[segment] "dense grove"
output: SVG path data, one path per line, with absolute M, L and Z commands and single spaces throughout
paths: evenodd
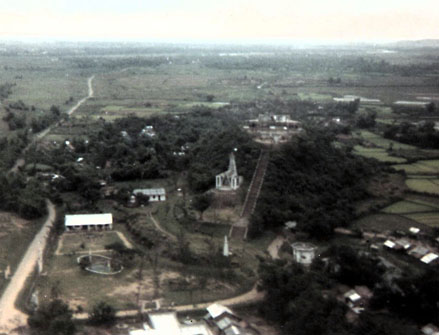
M 439 322 L 436 304 L 439 298 L 438 294 L 439 275 L 437 270 L 429 270 L 419 275 L 413 275 L 409 272 L 402 274 L 401 278 L 389 279 L 378 259 L 368 255 L 360 254 L 348 246 L 333 246 L 326 255 L 330 257 L 329 263 L 325 264 L 317 259 L 309 271 L 296 264 L 276 263 L 262 263 L 260 267 L 261 286 L 266 292 L 266 297 L 259 307 L 260 312 L 269 319 L 281 325 L 282 334 L 316 335 L 337 334 L 370 335 L 374 334 L 387 335 L 407 335 L 418 334 L 417 325 L 423 325 L 429 322 Z M 338 299 L 336 288 L 340 283 L 351 285 L 367 285 L 374 293 L 368 311 L 361 313 L 356 324 L 348 323 L 346 319 L 347 306 Z
M 301 137 L 273 152 L 271 158 L 256 210 L 252 218 L 251 234 L 256 235 L 267 229 L 271 229 L 281 226 L 287 221 L 294 220 L 298 221 L 298 229 L 304 231 L 317 238 L 328 238 L 336 226 L 347 226 L 354 217 L 354 203 L 368 196 L 366 189 L 367 179 L 377 171 L 378 167 L 375 163 L 354 155 L 347 151 L 339 149 L 332 145 L 333 140 L 332 136 L 325 132 L 309 130 L 307 137 Z
M 398 125 L 388 125 L 384 132 L 384 137 L 389 139 L 396 140 L 400 142 L 417 146 L 423 148 L 439 149 L 439 132 L 434 129 L 434 122 L 422 122 L 416 125 L 404 122 Z

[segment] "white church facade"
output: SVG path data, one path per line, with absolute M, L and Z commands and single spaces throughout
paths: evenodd
M 244 177 L 238 175 L 235 158 L 233 151 L 229 157 L 229 165 L 228 170 L 220 174 L 216 175 L 216 189 L 224 191 L 237 190 L 240 186 Z

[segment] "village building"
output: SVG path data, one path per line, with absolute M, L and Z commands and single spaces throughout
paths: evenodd
M 94 231 L 111 230 L 113 227 L 113 218 L 111 213 L 104 214 L 87 214 L 65 215 L 65 231 Z
M 426 264 L 432 264 L 438 261 L 439 259 L 439 255 L 438 255 L 434 253 L 428 253 L 420 259 L 421 261 L 422 262 Z
M 314 245 L 309 243 L 301 242 L 296 242 L 291 245 L 293 250 L 293 256 L 295 261 L 300 264 L 305 265 L 310 265 L 314 259 L 315 258 L 315 254 L 317 247 Z
M 431 323 L 426 325 L 421 329 L 422 334 L 427 335 L 439 335 L 439 328 Z
M 225 306 L 221 305 L 217 303 L 215 303 L 207 307 L 207 314 L 204 318 L 215 334 L 220 335 L 254 335 L 258 334 L 247 322 L 235 314 L 232 310 Z
M 293 134 L 301 131 L 301 123 L 298 121 L 292 120 L 289 115 L 283 114 L 279 115 L 271 114 L 259 114 L 257 119 L 248 120 L 246 125 L 243 128 L 251 134 L 256 135 L 255 140 L 262 143 L 268 143 L 272 144 L 283 143 L 289 140 Z
M 156 133 L 152 125 L 147 125 L 141 130 L 140 135 L 145 136 L 152 137 L 156 136 Z
M 213 335 L 213 334 L 207 325 L 205 321 L 193 322 L 181 323 L 178 319 L 175 312 L 155 312 L 151 313 L 148 313 L 148 318 L 147 322 L 143 323 L 143 329 L 130 330 L 128 335 Z
M 140 194 L 144 196 L 148 196 L 150 202 L 165 201 L 166 199 L 166 192 L 164 188 L 151 188 L 147 189 L 135 189 L 133 190 L 133 194 L 134 196 L 138 196 Z M 132 201 L 131 198 L 130 201 Z
M 216 189 L 218 190 L 225 191 L 236 190 L 240 187 L 244 177 L 238 175 L 234 153 L 232 152 L 229 157 L 229 165 L 228 170 L 220 174 L 216 175 Z

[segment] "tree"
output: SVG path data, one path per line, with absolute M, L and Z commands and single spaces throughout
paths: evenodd
M 41 305 L 28 319 L 28 324 L 34 334 L 53 335 L 73 335 L 76 329 L 72 319 L 72 312 L 66 303 L 59 299 L 55 299 L 48 303 Z
M 112 306 L 105 302 L 100 302 L 94 306 L 92 311 L 90 314 L 89 320 L 91 324 L 99 326 L 105 325 L 107 326 L 111 326 L 115 323 L 116 319 L 116 312 L 114 308 Z
M 206 193 L 204 194 L 195 196 L 192 201 L 192 207 L 198 211 L 200 212 L 200 220 L 202 220 L 202 217 L 205 210 L 210 206 L 212 201 L 212 197 L 210 194 Z
M 436 107 L 434 102 L 431 102 L 426 105 L 426 109 L 428 113 L 434 113 L 436 111 Z

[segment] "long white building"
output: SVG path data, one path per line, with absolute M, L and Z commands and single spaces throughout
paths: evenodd
M 79 231 L 102 230 L 111 230 L 113 227 L 113 218 L 111 213 L 104 214 L 87 214 L 65 215 L 65 231 Z

